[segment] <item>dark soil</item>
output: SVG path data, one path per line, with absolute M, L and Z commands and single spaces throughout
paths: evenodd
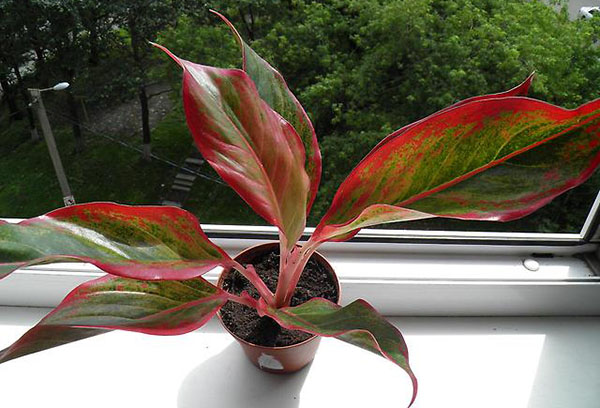
M 269 317 L 260 317 L 255 309 L 229 301 L 221 310 L 221 316 L 224 324 L 239 337 L 254 344 L 265 346 L 286 346 L 299 343 L 311 337 L 313 335 L 301 331 L 284 329 Z M 334 280 L 329 274 L 325 267 L 316 262 L 315 257 L 312 257 L 305 267 L 291 301 L 291 306 L 299 305 L 315 297 L 322 297 L 336 303 L 338 296 L 338 291 Z M 273 293 L 275 292 L 279 270 L 279 251 L 260 256 L 252 263 L 258 274 Z M 223 282 L 223 290 L 239 295 L 245 290 L 255 299 L 259 298 L 258 292 L 238 271 L 232 270 Z

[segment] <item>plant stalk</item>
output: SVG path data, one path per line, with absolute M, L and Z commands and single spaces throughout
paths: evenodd
M 228 292 L 227 298 L 228 296 L 228 300 L 235 301 L 233 302 L 239 303 L 252 308 L 257 308 L 258 301 L 257 301 L 248 295 L 246 296 L 240 296 L 229 293 Z
M 257 290 L 259 294 L 265 301 L 269 305 L 274 305 L 274 295 L 264 282 L 259 276 L 253 266 L 250 265 L 247 267 L 242 266 L 241 264 L 234 260 L 232 266 L 241 273 L 244 277 L 250 281 Z
M 306 264 L 312 255 L 320 244 L 309 240 L 297 253 L 297 259 L 289 277 L 286 288 L 286 292 L 283 299 L 282 307 L 289 306 L 296 287 Z
M 302 273 L 307 262 L 320 244 L 321 243 L 308 241 L 305 245 L 299 248 L 295 248 L 289 254 L 286 250 L 286 257 L 280 257 L 280 273 L 274 303 L 275 307 L 279 308 L 289 306 L 296 287 Z M 281 249 L 283 252 L 284 248 L 282 245 Z
M 284 236 L 281 231 L 279 232 L 280 252 L 279 270 L 278 281 L 276 291 L 274 297 L 274 306 L 278 308 L 284 306 L 284 302 L 285 296 L 287 290 L 290 272 L 288 266 L 289 260 L 291 253 L 287 249 L 287 243 Z

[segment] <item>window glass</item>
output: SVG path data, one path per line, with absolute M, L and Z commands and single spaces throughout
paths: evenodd
M 75 5 L 71 2 L 3 2 L 0 6 L 0 87 L 0 217 L 32 217 L 63 205 L 63 194 L 46 145 L 36 97 L 28 88 L 43 89 L 41 96 L 70 190 L 76 202 L 107 201 L 135 204 L 166 204 L 182 206 L 197 215 L 202 223 L 254 225 L 266 225 L 199 155 L 187 130 L 181 99 L 181 71 L 164 54 L 148 45 L 147 40 L 157 41 L 185 59 L 221 67 L 240 67 L 240 51 L 227 27 L 208 10 L 206 2 L 127 2 L 102 0 Z M 502 92 L 522 82 L 531 72 L 537 72 L 529 96 L 571 109 L 600 96 L 598 39 L 600 20 L 595 9 L 577 7 L 578 2 L 497 0 L 425 0 L 229 1 L 211 1 L 209 5 L 229 17 L 247 42 L 282 73 L 310 116 L 318 135 L 323 159 L 323 173 L 320 189 L 307 224 L 314 227 L 328 207 L 337 188 L 362 157 L 388 133 L 470 96 Z M 540 232 L 580 232 L 600 186 L 598 174 L 531 216 L 509 223 L 473 222 L 440 219 L 386 225 L 382 228 Z M 66 90 L 47 89 L 62 81 L 71 84 Z

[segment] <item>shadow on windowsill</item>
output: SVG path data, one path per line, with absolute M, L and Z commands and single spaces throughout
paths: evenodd
M 241 407 L 252 408 L 297 408 L 299 404 L 300 392 L 310 369 L 310 365 L 296 373 L 290 374 L 272 374 L 260 371 L 247 360 L 240 346 L 236 343 L 232 343 L 220 353 L 204 362 L 188 374 L 181 385 L 178 396 L 178 408 L 195 408 L 208 407 L 237 408 Z

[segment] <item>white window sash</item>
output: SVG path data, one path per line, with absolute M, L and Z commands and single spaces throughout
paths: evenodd
M 535 245 L 409 244 L 361 242 L 325 243 L 319 251 L 330 260 L 342 284 L 342 300 L 347 303 L 357 298 L 364 298 L 385 315 L 438 316 L 600 315 L 600 279 L 582 257 L 596 252 L 596 245 L 560 246 Z M 55 307 L 69 291 L 85 281 L 102 276 L 103 272 L 88 264 L 74 263 L 61 263 L 25 268 L 0 281 L 0 305 L 8 306 Z M 266 241 L 257 239 L 213 238 L 214 242 L 233 255 L 248 247 Z M 529 271 L 522 263 L 531 257 L 541 265 L 537 271 Z M 204 276 L 210 281 L 215 282 L 220 270 L 216 268 Z

